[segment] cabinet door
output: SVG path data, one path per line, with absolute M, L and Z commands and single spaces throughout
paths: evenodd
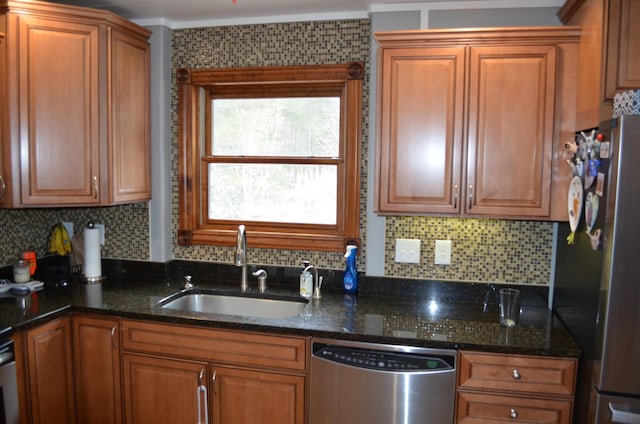
M 198 389 L 207 379 L 207 364 L 193 361 L 175 360 L 124 353 L 123 358 L 124 405 L 126 423 L 149 424 L 187 424 L 207 422 L 203 415 L 207 401 Z M 199 418 L 199 407 L 202 414 Z
M 640 24 L 640 2 L 636 0 L 609 0 L 609 9 L 608 36 L 606 64 L 605 87 L 605 99 L 612 99 L 617 91 L 640 88 Z
M 305 378 L 300 376 L 222 367 L 213 367 L 213 415 L 215 423 L 250 424 L 301 424 L 305 423 L 304 396 Z
M 517 46 L 492 46 L 472 47 L 470 51 L 470 76 L 467 170 L 465 191 L 466 215 L 487 215 L 511 217 L 523 216 L 548 216 L 550 209 L 550 196 L 551 166 L 554 131 L 554 114 L 556 75 L 556 45 Z
M 97 185 L 100 178 L 99 160 L 98 47 L 99 26 L 35 16 L 23 15 L 18 18 L 17 42 L 18 52 L 20 115 L 21 201 L 22 205 L 98 204 L 100 200 Z
M 110 167 L 112 176 L 109 180 L 113 203 L 148 200 L 151 196 L 150 144 L 149 91 L 150 60 L 148 43 L 114 30 L 111 35 L 111 53 L 110 57 L 111 73 L 110 85 L 111 95 L 111 120 Z
M 46 424 L 75 423 L 73 388 L 71 330 L 71 326 L 69 317 L 53 321 L 31 330 L 26 333 L 26 343 L 28 370 L 28 391 L 30 395 L 30 405 L 33 424 Z
M 459 193 L 461 173 L 464 82 L 464 46 L 447 48 L 390 48 L 381 50 L 380 84 L 377 110 L 379 123 L 377 185 L 377 213 L 456 213 L 460 210 Z
M 116 424 L 122 422 L 120 368 L 118 324 L 117 320 L 78 316 L 73 316 L 73 336 L 77 408 L 79 421 L 84 423 L 101 424 Z

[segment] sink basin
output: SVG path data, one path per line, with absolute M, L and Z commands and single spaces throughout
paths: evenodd
M 263 298 L 194 292 L 181 292 L 163 299 L 159 303 L 162 308 L 179 310 L 191 312 L 211 313 L 218 314 L 256 317 L 267 318 L 285 318 L 297 315 L 305 308 L 306 304 L 303 300 L 290 300 L 267 298 Z

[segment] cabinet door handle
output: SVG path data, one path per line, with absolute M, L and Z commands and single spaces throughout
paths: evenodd
M 98 180 L 97 176 L 93 176 L 93 180 L 94 196 L 95 199 L 98 199 L 99 186 L 98 185 Z
M 458 184 L 456 184 L 458 183 L 454 184 L 454 209 L 456 209 L 457 211 L 458 205 L 458 194 L 459 196 Z
M 6 185 L 3 177 L 0 174 L 0 199 L 3 199 L 6 193 Z
M 513 419 L 517 419 L 518 417 L 518 413 L 515 408 L 511 408 L 510 411 L 510 417 Z
M 117 349 L 117 346 L 115 342 L 115 338 L 116 326 L 113 326 L 111 330 L 111 335 L 112 347 L 115 349 Z
M 517 369 L 514 369 L 512 373 L 512 375 L 513 379 L 518 380 L 522 379 L 521 378 L 521 375 Z
M 198 420 L 198 424 L 208 424 L 208 408 L 207 393 L 207 389 L 205 385 L 199 385 L 197 389 L 197 406 Z
M 473 202 L 473 186 L 471 183 L 468 188 L 468 206 L 467 210 L 471 210 Z

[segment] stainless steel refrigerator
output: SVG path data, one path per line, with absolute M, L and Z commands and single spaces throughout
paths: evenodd
M 602 135 L 602 143 L 594 143 L 594 147 L 602 150 L 593 155 L 598 161 L 592 171 L 586 167 L 583 174 L 582 213 L 575 229 L 573 244 L 568 243 L 567 238 L 572 232 L 569 224 L 559 224 L 553 299 L 553 309 L 566 325 L 583 350 L 577 383 L 578 388 L 574 413 L 574 423 L 640 423 L 640 116 L 624 116 L 604 123 L 596 130 Z M 597 174 L 587 178 L 591 171 Z M 585 187 L 594 180 L 590 187 Z

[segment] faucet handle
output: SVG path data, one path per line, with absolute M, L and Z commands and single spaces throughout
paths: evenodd
M 192 276 L 188 275 L 185 275 L 184 278 L 183 283 L 184 285 L 184 289 L 189 289 L 193 287 L 193 285 L 191 281 L 192 280 Z
M 268 276 L 266 271 L 264 269 L 260 269 L 252 273 L 252 275 L 258 278 L 259 284 L 259 289 L 260 293 L 264 293 L 265 292 L 267 287 L 266 285 L 266 281 Z

